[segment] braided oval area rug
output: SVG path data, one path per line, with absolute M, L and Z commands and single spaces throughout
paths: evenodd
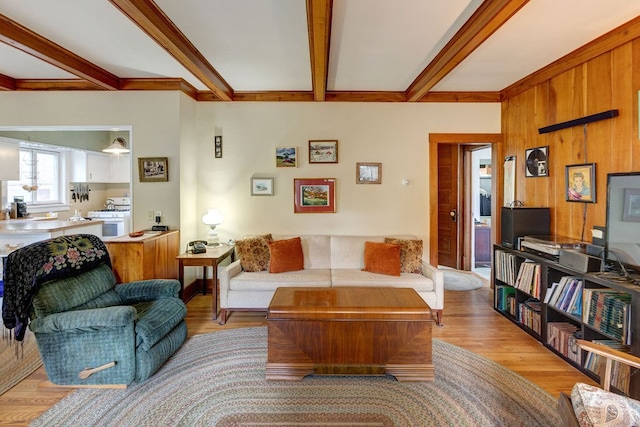
M 85 389 L 76 390 L 35 420 L 31 426 L 63 426 L 76 425 L 109 426 L 354 426 L 552 426 L 561 425 L 554 397 L 525 378 L 485 358 L 437 339 L 433 340 L 433 357 L 436 379 L 432 382 L 398 382 L 392 377 L 307 376 L 301 381 L 268 381 L 264 380 L 267 346 L 266 326 L 228 330 L 191 337 L 157 373 L 146 381 L 123 390 Z

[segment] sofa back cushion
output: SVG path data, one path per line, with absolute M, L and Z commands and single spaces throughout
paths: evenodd
M 105 263 L 95 268 L 79 275 L 62 279 L 55 280 L 42 284 L 35 296 L 33 302 L 34 318 L 71 310 L 87 308 L 101 308 L 121 304 L 121 300 L 114 289 L 116 280 L 111 268 Z
M 366 241 L 375 242 L 384 242 L 384 236 L 349 236 L 335 235 L 331 237 L 331 269 L 357 269 L 359 270 L 364 268 L 364 247 Z

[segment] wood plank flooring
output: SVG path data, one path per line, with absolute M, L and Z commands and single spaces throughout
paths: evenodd
M 445 291 L 444 326 L 433 328 L 433 336 L 491 359 L 529 379 L 556 397 L 561 391 L 568 392 L 577 381 L 595 384 L 592 380 L 555 355 L 526 333 L 497 313 L 492 308 L 492 291 L 486 287 L 477 290 L 464 292 Z M 26 426 L 43 412 L 72 391 L 62 388 L 43 388 L 38 385 L 47 379 L 44 368 L 40 368 L 33 374 L 0 397 L 0 426 Z M 226 325 L 222 326 L 212 320 L 211 294 L 206 296 L 198 295 L 187 303 L 188 313 L 187 320 L 189 336 L 231 328 L 266 325 L 265 312 L 232 313 Z

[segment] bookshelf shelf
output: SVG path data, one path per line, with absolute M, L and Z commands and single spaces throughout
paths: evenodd
M 572 270 L 552 260 L 536 255 L 495 245 L 493 273 L 494 309 L 545 345 L 551 351 L 595 380 L 599 381 L 598 360 L 594 355 L 578 348 L 575 342 L 576 337 L 597 342 L 640 356 L 640 332 L 640 287 L 606 273 L 583 273 Z M 617 391 L 640 400 L 640 374 L 622 368 L 617 375 L 618 380 Z

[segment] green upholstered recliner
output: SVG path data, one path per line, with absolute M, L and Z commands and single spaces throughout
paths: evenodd
M 11 289 L 11 269 L 25 269 L 25 261 L 42 259 L 41 253 L 48 253 L 50 261 L 45 268 L 50 274 L 42 274 L 42 267 L 37 266 L 38 275 L 46 277 L 33 286 L 29 310 L 30 328 L 33 332 L 50 382 L 61 385 L 127 385 L 145 380 L 156 372 L 186 339 L 186 306 L 178 297 L 180 283 L 176 280 L 160 279 L 118 284 L 113 273 L 106 248 L 100 240 L 91 235 L 76 235 L 40 242 L 17 250 L 8 256 L 5 273 L 5 303 L 7 297 L 20 300 Z M 6 326 L 13 327 L 7 317 L 3 305 L 3 317 Z M 96 262 L 95 253 L 100 254 L 104 262 Z M 86 263 L 76 262 L 82 252 Z M 56 259 L 63 267 L 56 271 Z M 76 263 L 84 268 L 74 268 Z

